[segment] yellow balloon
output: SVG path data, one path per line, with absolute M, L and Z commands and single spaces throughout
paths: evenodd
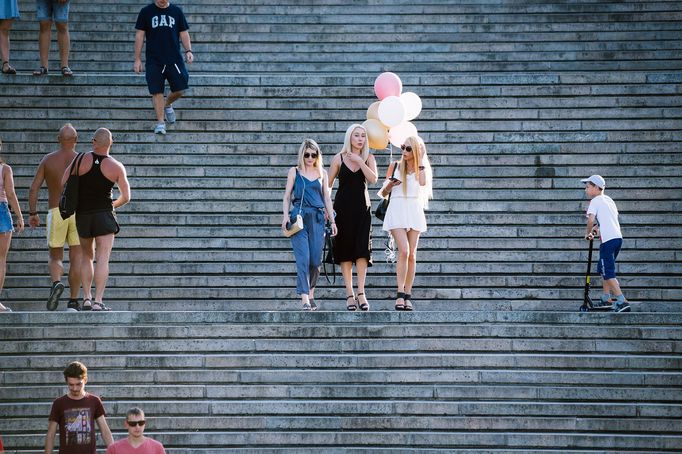
M 379 101 L 372 103 L 367 110 L 366 117 L 368 120 L 371 119 L 379 119 L 378 112 L 380 101 Z
M 378 119 L 367 119 L 362 125 L 365 129 L 367 133 L 369 147 L 377 150 L 384 149 L 387 147 L 389 139 L 388 134 L 388 130 Z

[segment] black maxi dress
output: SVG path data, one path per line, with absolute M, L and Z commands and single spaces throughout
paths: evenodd
M 357 259 L 364 258 L 368 260 L 368 266 L 372 266 L 371 223 L 371 208 L 366 179 L 361 169 L 353 173 L 346 165 L 342 158 L 338 178 L 339 182 L 333 206 L 336 213 L 336 221 L 338 233 L 334 241 L 334 260 L 336 264 L 349 261 L 355 263 Z

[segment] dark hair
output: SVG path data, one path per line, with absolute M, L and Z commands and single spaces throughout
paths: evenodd
M 76 361 L 71 363 L 64 369 L 63 373 L 65 380 L 69 378 L 87 378 L 87 367 L 80 362 Z
M 133 407 L 127 410 L 126 417 L 133 416 L 141 416 L 145 413 L 138 407 Z

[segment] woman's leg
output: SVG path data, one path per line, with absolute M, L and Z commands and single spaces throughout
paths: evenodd
M 411 294 L 416 272 L 416 256 L 420 232 L 415 230 L 411 230 L 407 232 L 407 238 L 409 246 L 409 255 L 407 259 L 407 268 L 405 282 L 405 293 Z
M 11 241 L 12 236 L 12 232 L 8 231 L 0 234 L 0 293 L 4 287 L 4 284 L 6 272 L 6 261 Z
M 309 273 L 310 266 L 309 262 L 310 258 L 308 233 L 305 227 L 304 229 L 295 234 L 291 238 L 291 242 L 295 258 L 297 274 L 296 287 L 297 294 L 301 295 L 301 301 L 304 305 L 308 303 L 308 295 L 310 291 L 309 280 L 310 280 Z
M 410 248 L 407 233 L 405 229 L 392 229 L 391 233 L 394 239 L 395 244 L 398 249 L 398 254 L 396 267 L 397 287 L 397 292 L 404 292 L 405 290 L 406 278 L 408 270 L 408 259 L 410 252 Z
M 0 22 L 0 55 L 2 59 L 2 62 L 10 62 L 10 38 L 9 36 L 13 21 L 13 19 L 2 19 Z
M 355 306 L 352 270 L 352 261 L 346 261 L 340 263 L 341 272 L 342 274 L 346 291 L 346 306 Z

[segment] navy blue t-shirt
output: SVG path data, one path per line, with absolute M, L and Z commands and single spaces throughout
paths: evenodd
M 153 3 L 143 8 L 142 8 L 138 16 L 135 28 L 138 30 L 144 30 L 146 39 L 146 60 L 155 62 L 161 64 L 175 64 L 183 60 L 180 50 L 180 44 L 179 33 L 190 29 L 181 8 L 172 4 L 165 8 L 159 8 Z

